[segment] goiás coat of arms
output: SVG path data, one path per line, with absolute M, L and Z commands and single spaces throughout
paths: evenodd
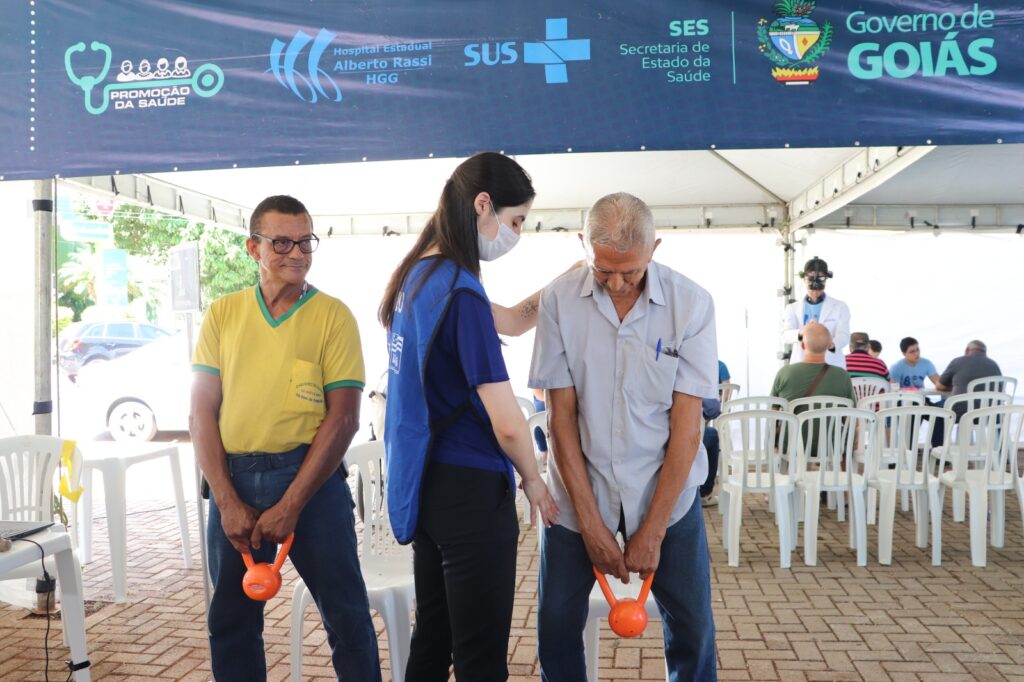
M 815 64 L 830 48 L 833 31 L 832 23 L 826 21 L 820 27 L 810 16 L 816 5 L 815 0 L 781 0 L 774 5 L 777 18 L 770 22 L 763 18 L 759 20 L 757 30 L 760 51 L 775 65 L 771 72 L 776 80 L 787 85 L 806 85 L 818 78 L 819 68 Z

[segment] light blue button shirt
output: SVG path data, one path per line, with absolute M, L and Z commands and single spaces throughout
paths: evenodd
M 620 324 L 611 297 L 597 284 L 589 268 L 575 269 L 543 290 L 529 381 L 530 388 L 576 388 L 581 446 L 601 518 L 612 533 L 618 528 L 621 508 L 628 536 L 636 532 L 644 519 L 652 499 L 670 435 L 670 411 L 674 391 L 700 398 L 718 398 L 717 353 L 714 308 L 711 296 L 695 282 L 659 263 L 648 265 L 645 290 Z M 669 526 L 685 516 L 708 473 L 707 455 L 702 444 L 669 521 Z M 559 524 L 578 532 L 578 520 L 553 457 L 549 462 L 548 481 L 560 510 Z

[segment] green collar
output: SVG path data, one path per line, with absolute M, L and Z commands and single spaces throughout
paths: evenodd
M 310 284 L 307 291 L 302 295 L 291 308 L 280 317 L 276 319 L 272 317 L 263 297 L 258 283 L 254 288 L 257 301 L 264 318 L 269 325 L 273 328 L 280 326 L 317 293 L 317 289 Z

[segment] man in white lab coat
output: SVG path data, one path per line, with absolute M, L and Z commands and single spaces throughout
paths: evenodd
M 785 309 L 783 321 L 783 342 L 792 345 L 791 364 L 801 362 L 803 358 L 803 350 L 800 343 L 800 329 L 808 322 L 814 320 L 827 327 L 832 337 L 833 344 L 826 353 L 825 359 L 827 363 L 845 369 L 843 350 L 850 340 L 850 314 L 848 306 L 843 302 L 831 296 L 826 296 L 825 289 L 826 280 L 833 276 L 824 260 L 816 256 L 807 261 L 800 275 L 803 279 L 807 290 L 805 298 L 790 303 Z

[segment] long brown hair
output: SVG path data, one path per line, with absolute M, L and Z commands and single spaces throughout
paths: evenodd
M 378 319 L 387 330 L 391 328 L 396 302 L 410 272 L 430 246 L 436 246 L 443 257 L 430 265 L 420 282 L 425 282 L 441 264 L 443 259 L 448 259 L 479 278 L 480 272 L 476 213 L 474 206 L 475 197 L 482 192 L 488 193 L 495 212 L 510 206 L 518 206 L 532 200 L 535 194 L 530 177 L 516 161 L 499 153 L 483 152 L 472 156 L 457 167 L 445 184 L 437 208 L 426 224 L 415 244 L 392 275 L 378 311 Z M 407 295 L 409 304 L 418 292 L 418 288 Z

